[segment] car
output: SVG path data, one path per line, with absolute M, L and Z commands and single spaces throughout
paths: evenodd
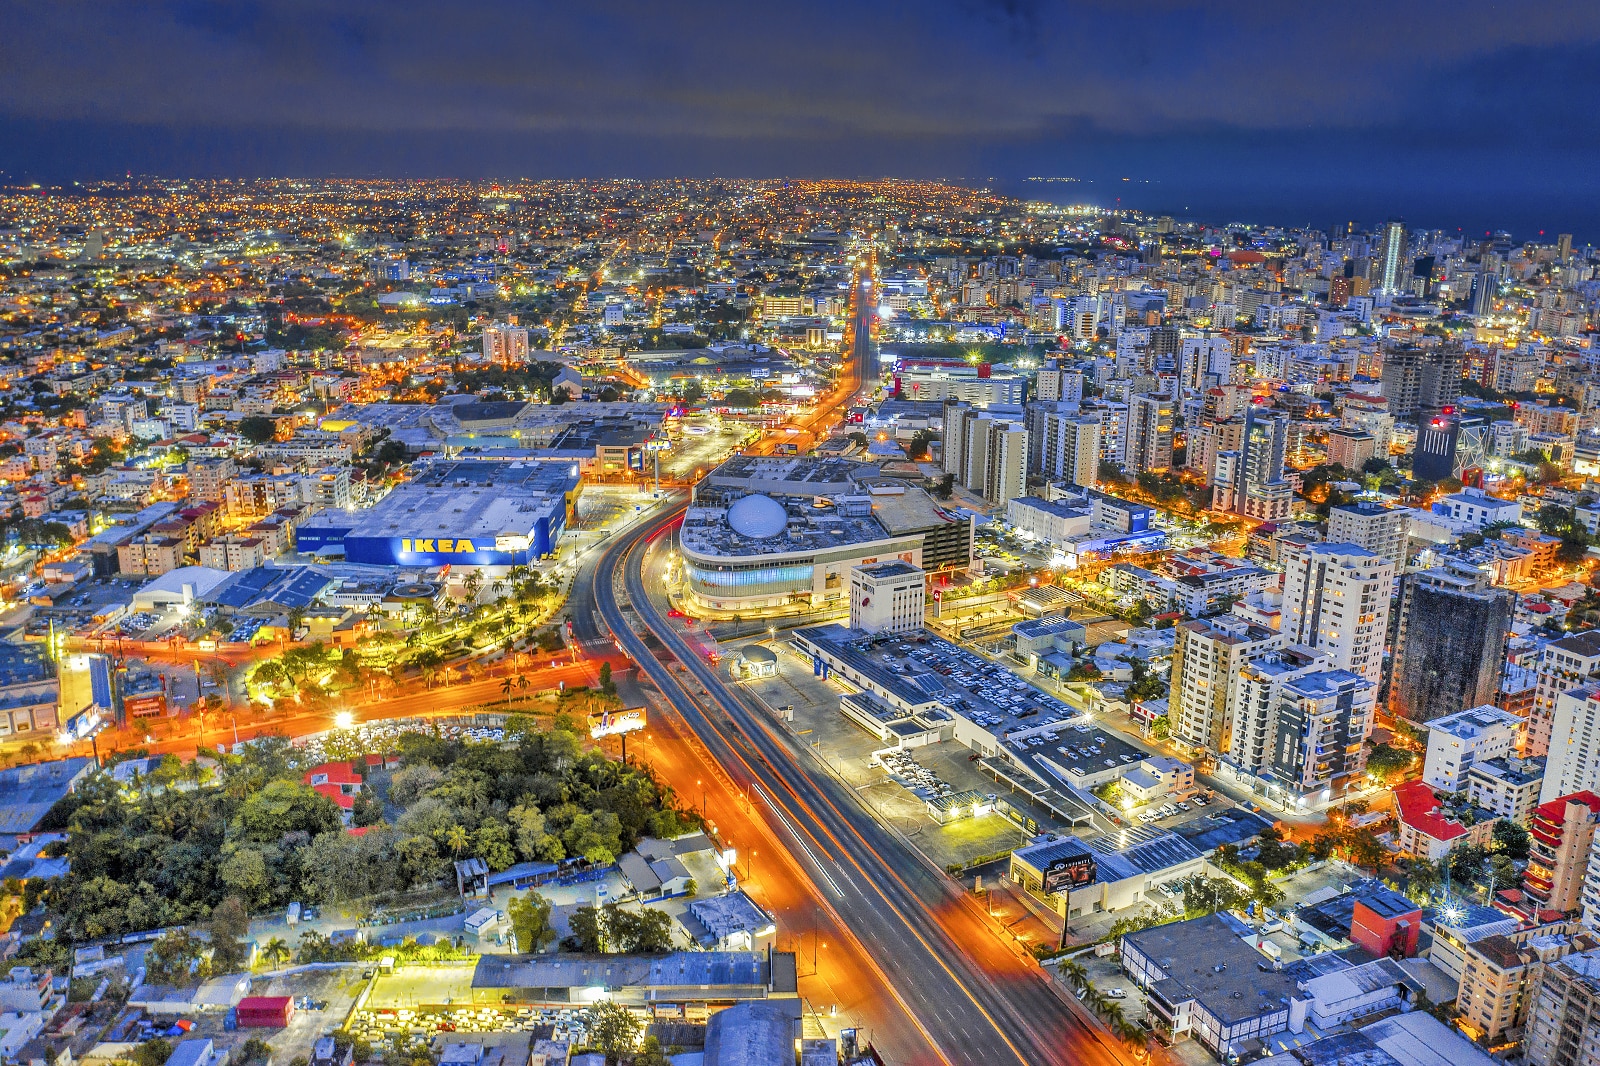
M 981 758 L 981 754 L 977 753 L 973 753 L 968 756 L 968 761 L 971 762 L 977 761 Z
M 1125 989 L 1121 988 L 1112 988 L 1104 991 L 1103 994 L 1106 998 L 1113 999 L 1127 999 L 1127 993 Z
M 1190 805 L 1186 802 L 1179 802 L 1177 805 L 1178 810 L 1186 813 L 1190 811 L 1191 809 Z

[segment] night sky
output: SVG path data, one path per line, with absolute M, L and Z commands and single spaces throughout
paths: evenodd
M 1051 186 L 1054 196 L 1212 217 L 1320 225 L 1401 214 L 1418 225 L 1565 231 L 1600 242 L 1600 3 L 1421 0 L 1142 2 L 742 2 L 538 3 L 507 0 L 245 0 L 136 3 L 113 0 L 0 0 L 0 165 L 11 179 L 54 181 L 152 173 L 164 175 L 530 177 L 787 176 L 992 178 L 1001 191 L 1037 194 L 1027 175 L 1081 177 L 1083 186 Z

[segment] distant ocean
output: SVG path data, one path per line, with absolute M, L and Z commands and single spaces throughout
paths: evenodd
M 968 179 L 963 184 L 981 184 L 1003 195 L 1062 204 L 1089 204 L 1132 209 L 1213 224 L 1237 222 L 1325 230 L 1349 220 L 1373 228 L 1391 216 L 1403 217 L 1409 226 L 1481 236 L 1487 231 L 1506 230 L 1518 241 L 1554 241 L 1557 233 L 1573 233 L 1575 247 L 1600 243 L 1600 200 L 1590 190 L 1574 188 L 1568 193 L 1511 195 L 1502 190 L 1405 192 L 1333 191 L 1325 194 L 1286 189 L 1181 189 L 1168 182 L 1081 179 L 1073 182 L 1012 179 Z

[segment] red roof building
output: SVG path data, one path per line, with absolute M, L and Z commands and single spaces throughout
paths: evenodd
M 1493 816 L 1483 817 L 1469 825 L 1452 817 L 1442 809 L 1436 793 L 1423 781 L 1410 781 L 1394 788 L 1393 793 L 1399 824 L 1398 843 L 1403 854 L 1436 861 L 1463 843 L 1487 845 L 1492 837 Z
M 1568 913 L 1578 910 L 1597 826 L 1600 822 L 1600 797 L 1589 791 L 1582 791 L 1542 804 L 1535 809 L 1530 826 L 1530 856 L 1524 879 L 1524 893 L 1543 910 Z
M 238 1028 L 282 1028 L 287 1026 L 292 1019 L 294 1012 L 292 996 L 254 996 L 241 999 L 235 1008 Z
M 364 780 L 345 762 L 330 762 L 314 767 L 304 775 L 303 782 L 332 800 L 347 812 L 353 809 L 356 795 L 364 786 Z

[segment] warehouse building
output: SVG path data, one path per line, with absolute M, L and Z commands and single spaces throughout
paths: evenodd
M 351 562 L 395 566 L 522 566 L 555 553 L 560 536 L 573 512 L 580 482 L 577 466 L 566 461 L 499 461 L 470 459 L 429 463 L 368 510 L 354 512 L 324 511 L 301 526 L 296 537 L 300 552 L 342 557 Z

